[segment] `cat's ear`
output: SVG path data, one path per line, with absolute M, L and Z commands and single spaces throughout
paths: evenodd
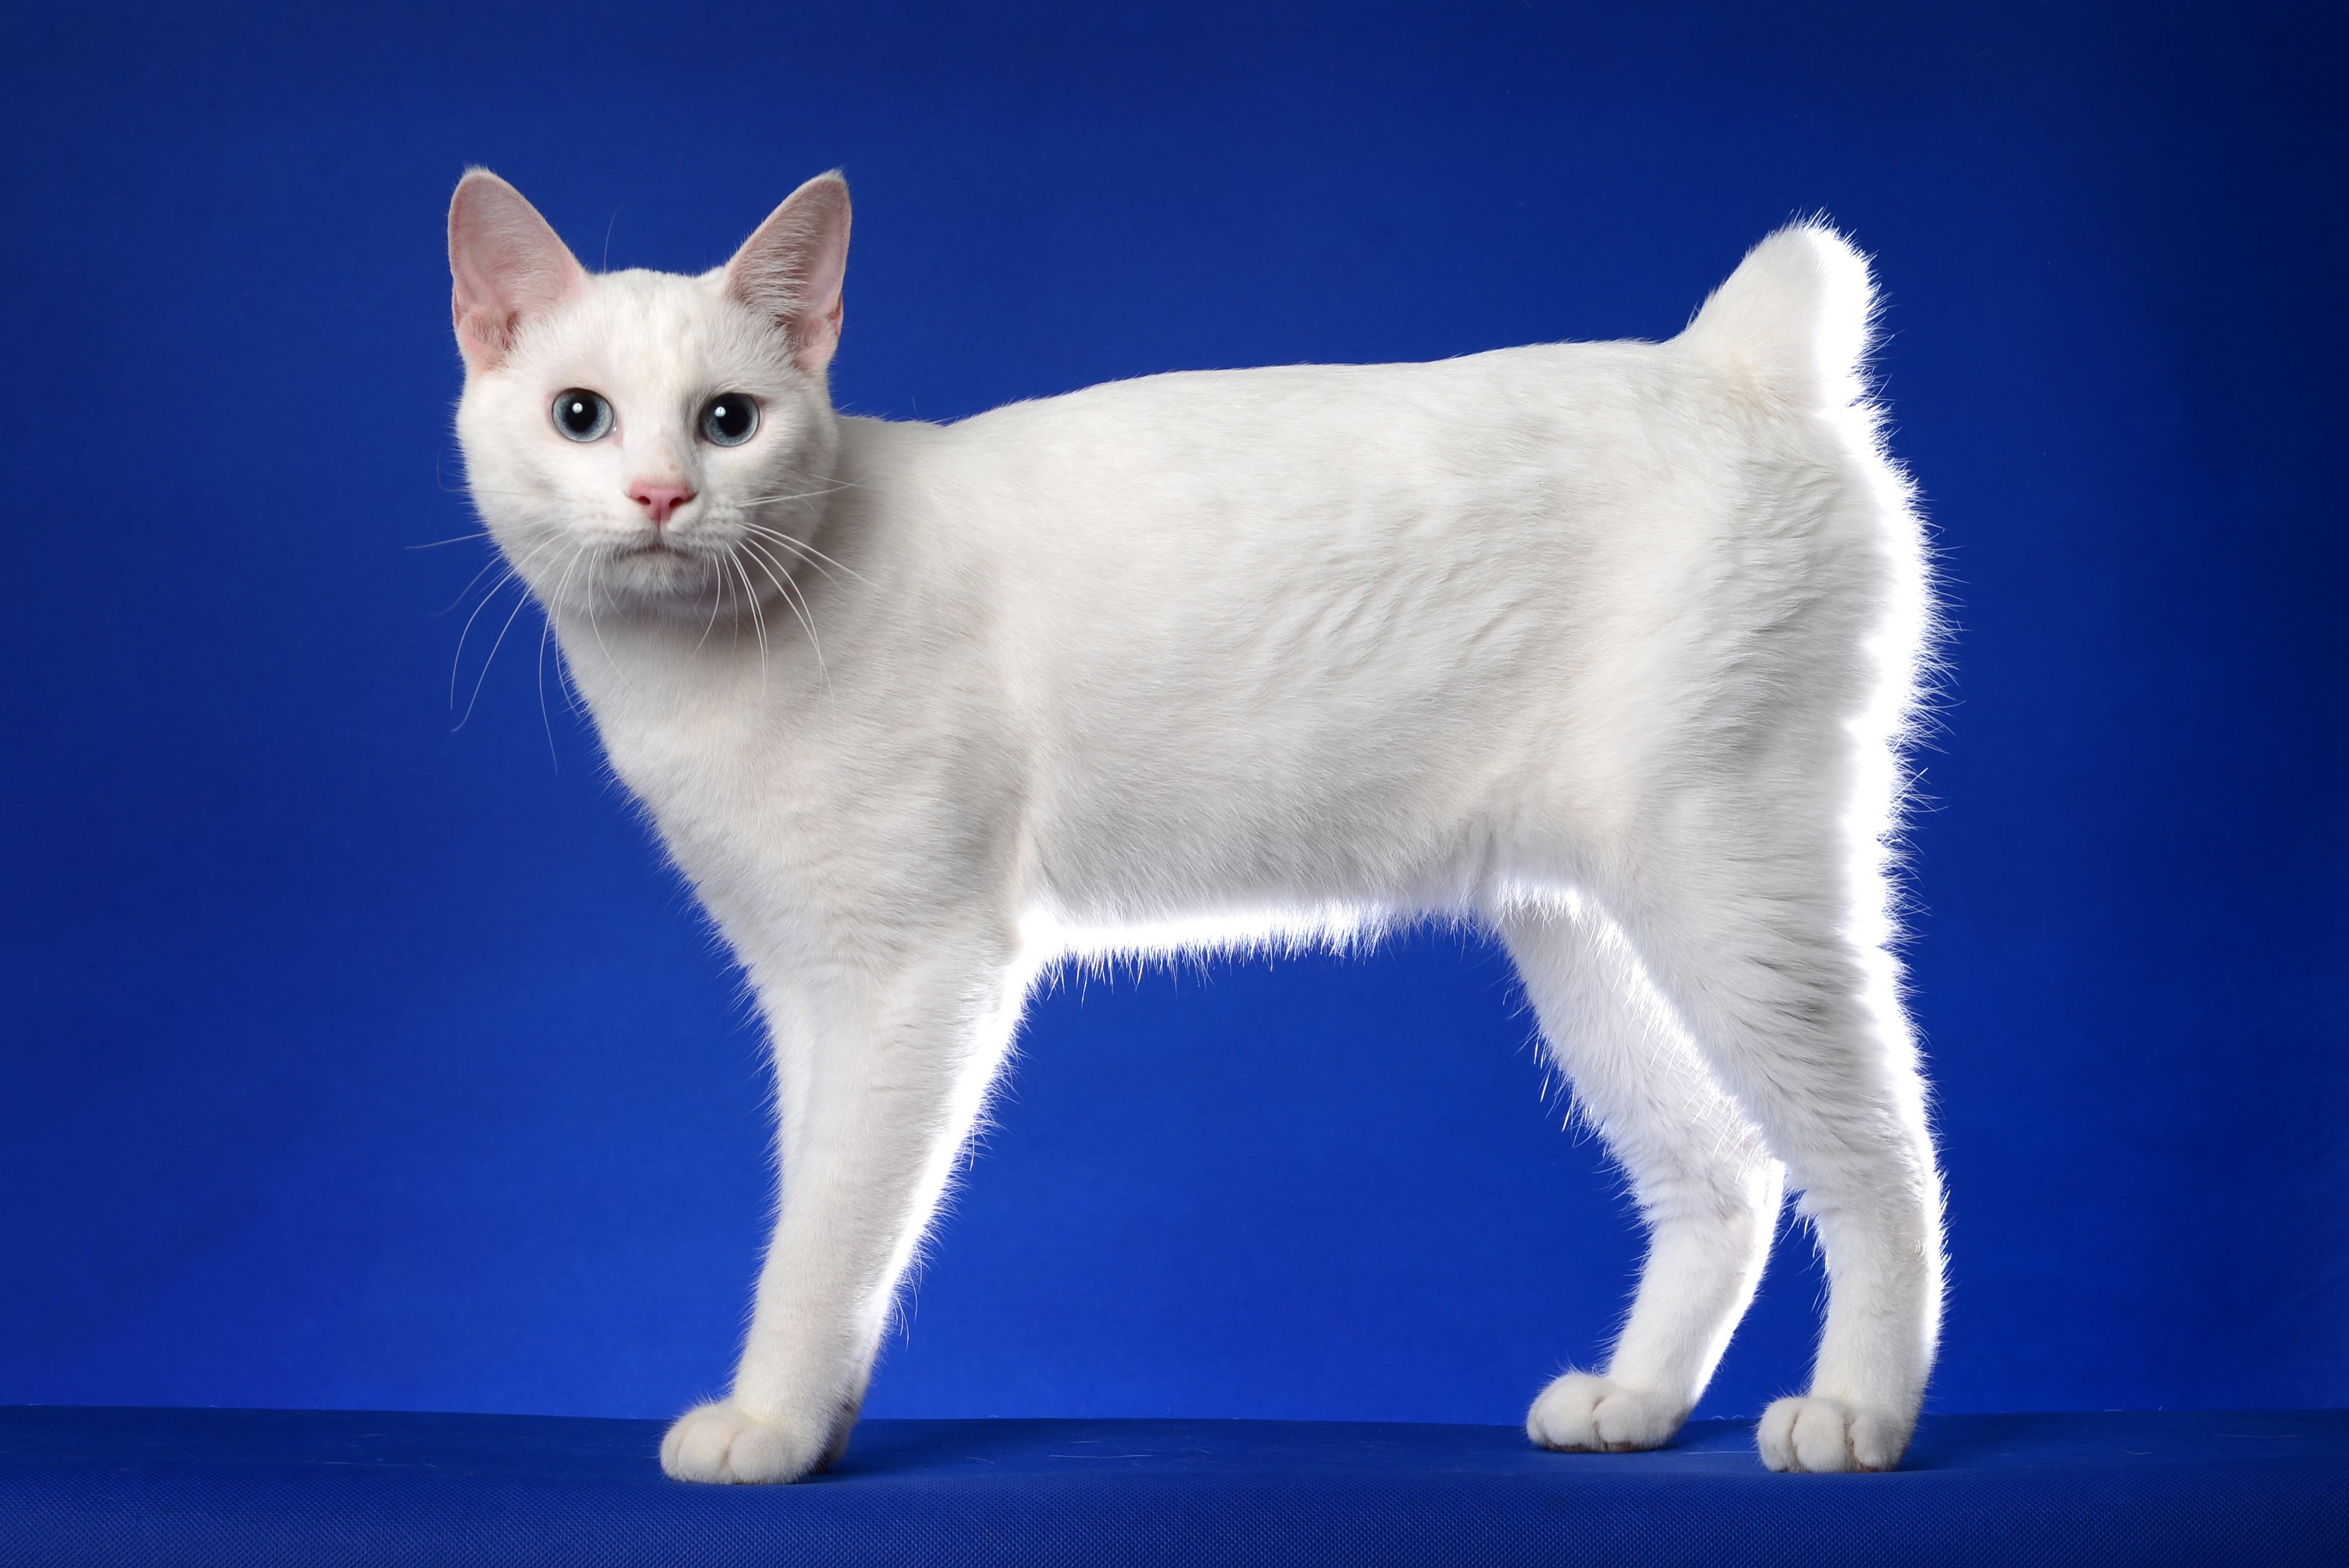
M 469 170 L 457 187 L 449 213 L 449 250 L 453 284 L 452 312 L 459 345 L 470 372 L 481 373 L 500 364 L 510 351 L 522 321 L 550 309 L 585 284 L 587 274 L 547 222 L 513 186 L 482 168 Z
M 810 179 L 776 209 L 740 249 L 725 268 L 724 285 L 729 296 L 780 324 L 797 363 L 811 375 L 822 375 L 832 357 L 842 329 L 843 279 L 851 218 L 848 187 L 838 170 Z

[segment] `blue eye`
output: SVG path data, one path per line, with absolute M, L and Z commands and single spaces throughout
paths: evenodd
M 569 439 L 584 443 L 595 441 L 609 431 L 613 422 L 612 411 L 607 400 L 595 391 L 574 387 L 560 394 L 554 400 L 551 410 L 555 428 Z
M 755 432 L 759 420 L 759 405 L 749 395 L 729 392 L 713 398 L 703 409 L 699 422 L 700 434 L 713 444 L 730 447 L 741 445 Z

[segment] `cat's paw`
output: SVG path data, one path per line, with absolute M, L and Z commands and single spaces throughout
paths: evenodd
M 1654 1394 L 1618 1384 L 1598 1375 L 1570 1371 L 1555 1379 L 1536 1400 L 1526 1421 L 1528 1436 L 1538 1446 L 1557 1450 L 1586 1452 L 1627 1452 L 1658 1448 L 1670 1439 L 1684 1422 L 1688 1409 Z
M 794 1481 L 827 1464 L 841 1446 L 831 1428 L 759 1419 L 726 1399 L 698 1406 L 674 1422 L 663 1439 L 660 1454 L 663 1471 L 676 1480 L 721 1483 L 770 1484 Z
M 1772 1470 L 1807 1472 L 1884 1471 L 1896 1468 L 1907 1446 L 1913 1423 L 1837 1399 L 1816 1396 L 1781 1398 L 1767 1408 L 1758 1428 L 1758 1444 L 1764 1463 Z

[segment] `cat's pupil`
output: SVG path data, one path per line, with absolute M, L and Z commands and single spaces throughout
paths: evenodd
M 758 412 L 756 401 L 743 394 L 720 394 L 706 407 L 701 421 L 703 436 L 714 443 L 730 446 L 740 444 L 748 438 L 756 428 Z

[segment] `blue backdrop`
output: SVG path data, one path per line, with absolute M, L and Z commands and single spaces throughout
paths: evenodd
M 469 161 L 515 179 L 593 265 L 710 266 L 804 176 L 844 165 L 859 200 L 837 396 L 850 411 L 931 418 L 1164 368 L 1439 356 L 1548 338 L 1669 335 L 1754 240 L 1791 215 L 1826 210 L 1877 254 L 1890 300 L 1885 387 L 1941 538 L 1960 639 L 1917 841 L 1915 974 L 1950 1174 L 1953 1295 L 1932 1408 L 2332 1405 L 2349 1398 L 2342 698 L 2349 559 L 2337 498 L 2345 224 L 2343 14 L 2254 6 L 1640 7 L 1506 3 L 1389 9 L 532 5 L 367 10 L 231 3 L 209 7 L 12 6 L 0 28 L 8 610 L 1 618 L 0 1401 L 382 1406 L 657 1416 L 712 1389 L 729 1370 L 770 1199 L 761 1047 L 727 968 L 542 667 L 535 615 L 463 591 L 484 555 L 459 493 L 442 212 Z M 1625 1299 L 1638 1240 L 1597 1144 L 1563 1130 L 1505 964 L 1471 937 L 1426 934 L 1365 958 L 1231 965 L 1065 986 L 1044 1000 L 867 1407 L 874 1415 L 1193 1415 L 1511 1420 L 1564 1360 L 1592 1356 Z M 1749 1414 L 1804 1376 L 1819 1276 L 1792 1233 L 1702 1413 Z

